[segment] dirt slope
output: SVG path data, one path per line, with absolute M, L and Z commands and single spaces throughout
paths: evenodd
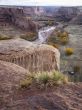
M 49 88 L 41 90 L 35 87 L 27 89 L 21 89 L 19 88 L 19 84 L 20 80 L 21 80 L 26 77 L 27 71 L 21 67 L 18 66 L 14 64 L 8 62 L 0 61 L 0 110 L 82 110 L 82 84 L 71 84 L 59 86 L 60 87 Z

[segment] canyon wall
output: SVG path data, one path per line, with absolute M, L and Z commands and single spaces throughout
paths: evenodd
M 21 28 L 23 30 L 30 31 L 28 30 L 32 31 L 36 31 L 36 25 L 32 20 L 28 18 L 29 14 L 29 11 L 27 11 L 27 12 L 26 14 L 26 10 L 21 7 L 22 8 L 6 8 L 2 7 L 4 8 L 0 7 L 0 23 L 4 22 L 3 23 L 5 24 L 7 22 L 16 26 L 17 27 Z M 31 14 L 33 13 L 33 10 L 30 10 Z M 26 9 L 28 10 L 28 8 Z

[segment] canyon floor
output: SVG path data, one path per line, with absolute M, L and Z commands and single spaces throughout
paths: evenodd
M 61 70 L 68 71 L 73 71 L 74 66 L 77 65 L 80 67 L 80 72 L 82 72 L 82 67 L 81 69 L 82 63 L 82 42 L 81 44 L 82 40 L 82 25 L 68 25 L 65 29 L 69 34 L 69 40 L 68 44 L 67 44 L 64 46 L 60 46 L 61 60 Z M 69 56 L 66 56 L 65 53 L 65 48 L 73 48 L 74 52 L 73 55 Z

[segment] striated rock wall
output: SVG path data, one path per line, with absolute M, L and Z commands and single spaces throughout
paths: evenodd
M 70 21 L 70 24 L 73 24 L 82 25 L 82 13 L 80 14 L 74 18 Z
M 20 66 L 25 68 L 29 71 L 32 72 L 45 71 L 49 71 L 55 69 L 55 70 L 59 70 L 60 68 L 60 55 L 59 51 L 55 48 L 51 46 L 43 44 L 39 45 L 35 45 L 31 44 L 32 45 L 28 46 L 30 44 L 28 43 L 27 43 L 28 45 L 24 44 L 27 46 L 22 45 L 22 44 L 27 42 L 27 41 L 21 40 L 19 40 L 20 44 L 18 47 L 16 41 L 15 44 L 12 43 L 14 43 L 12 39 L 10 42 L 6 43 L 6 45 L 5 44 L 5 42 L 2 43 L 0 47 L 5 47 L 2 45 L 4 45 L 7 47 L 9 48 L 6 48 L 6 50 L 1 49 L 0 52 L 0 60 L 1 60 L 14 63 Z M 16 48 L 14 47 L 13 49 L 13 45 L 17 45 L 16 46 Z M 10 45 L 12 45 L 12 47 L 8 47 Z M 21 44 L 21 48 L 20 46 Z
M 61 7 L 56 11 L 54 11 L 54 15 L 57 19 L 58 21 L 62 21 L 62 20 L 66 22 L 70 21 L 71 20 L 78 15 L 80 10 L 76 7 Z
M 29 30 L 34 31 L 36 30 L 36 24 L 30 19 L 28 19 L 28 15 L 29 16 L 26 12 L 25 9 L 21 7 L 22 8 L 4 8 L 0 7 L 0 22 L 6 22 L 4 23 L 8 22 L 16 26 L 17 27 L 21 28 L 21 29 L 29 31 Z M 33 11 L 32 9 L 31 11 Z M 27 9 L 28 11 L 28 8 Z

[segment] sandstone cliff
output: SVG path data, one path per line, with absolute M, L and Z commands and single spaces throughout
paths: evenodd
M 54 69 L 59 70 L 60 60 L 60 55 L 59 51 L 55 48 L 51 46 L 45 45 L 46 44 L 39 45 L 33 44 L 27 41 L 19 39 L 15 39 L 17 40 L 12 40 L 0 42 L 0 60 L 4 60 L 5 61 L 14 63 L 23 67 L 32 72 L 41 71 L 49 71 Z
M 15 25 L 17 27 L 21 28 L 23 30 L 30 31 L 28 30 L 32 31 L 36 31 L 36 24 L 30 19 L 29 21 L 28 16 L 30 15 L 26 14 L 26 12 L 22 7 L 20 8 L 7 8 L 3 7 L 2 9 L 0 6 L 0 22 L 6 22 L 4 23 L 9 22 L 11 24 Z

